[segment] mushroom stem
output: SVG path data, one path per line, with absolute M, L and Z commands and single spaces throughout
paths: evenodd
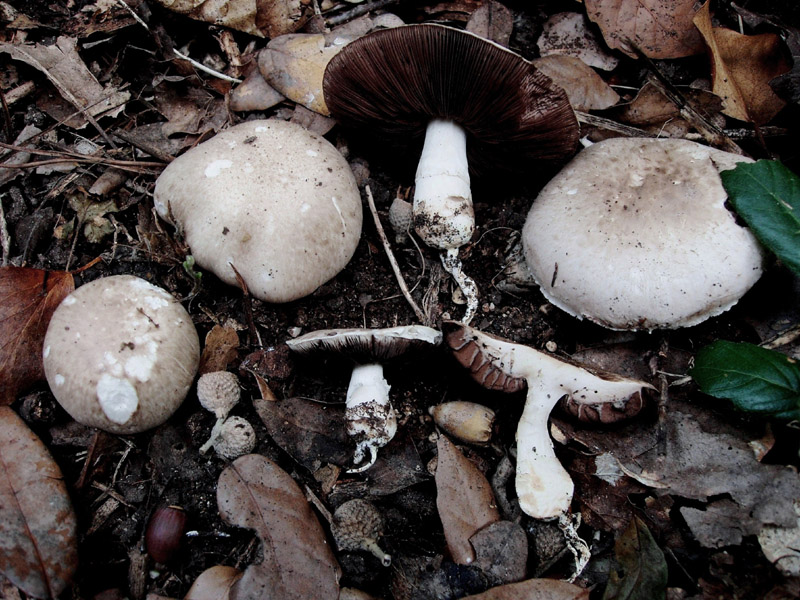
M 389 400 L 390 387 L 383 376 L 383 366 L 377 363 L 354 366 L 346 397 L 345 417 L 347 424 L 347 433 L 358 441 L 354 455 L 355 464 L 360 464 L 366 457 L 366 453 L 370 455 L 367 463 L 349 471 L 360 472 L 370 467 L 376 460 L 378 448 L 385 446 L 395 435 L 397 428 L 397 418 Z
M 217 419 L 212 429 L 208 440 L 199 448 L 199 453 L 204 454 L 212 447 L 215 442 L 220 436 L 222 430 L 222 426 L 226 420 L 226 416 L 220 416 L 218 413 Z
M 363 544 L 363 549 L 368 551 L 380 560 L 383 566 L 386 567 L 390 566 L 392 558 L 389 554 L 385 553 L 375 540 L 365 540 Z
M 462 264 L 458 256 L 458 249 L 450 249 L 441 253 L 441 261 L 445 270 L 451 275 L 456 282 L 463 293 L 467 303 L 467 307 L 461 322 L 466 325 L 470 323 L 477 311 L 478 303 L 478 298 L 477 287 L 473 279 L 466 275 L 462 269 Z

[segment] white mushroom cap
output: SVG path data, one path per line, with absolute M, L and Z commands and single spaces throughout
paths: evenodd
M 727 196 L 717 173 L 749 159 L 684 140 L 617 138 L 597 143 L 584 150 L 543 189 L 528 214 L 522 238 L 528 268 L 548 300 L 572 315 L 614 329 L 638 329 L 675 328 L 693 325 L 728 310 L 761 277 L 763 254 L 751 231 L 737 224 L 734 215 L 724 207 Z
M 240 391 L 238 377 L 233 373 L 225 371 L 217 371 L 203 374 L 197 381 L 197 396 L 202 407 L 209 411 L 214 413 L 217 417 L 222 419 L 226 418 L 231 409 L 239 402 L 241 393 Z
M 231 127 L 179 157 L 166 168 L 156 182 L 154 201 L 160 216 L 181 226 L 197 264 L 211 271 L 228 284 L 238 285 L 233 267 L 241 274 L 251 294 L 260 299 L 272 302 L 287 302 L 307 295 L 341 271 L 352 257 L 360 238 L 362 219 L 361 199 L 354 177 L 345 159 L 328 141 L 296 124 L 278 120 L 255 120 Z
M 200 347 L 198 336 L 189 314 L 168 292 L 135 276 L 121 275 L 99 279 L 81 286 L 63 300 L 52 316 L 44 341 L 43 360 L 46 377 L 55 398 L 76 421 L 114 433 L 126 434 L 139 432 L 160 425 L 180 406 L 192 383 L 199 363 Z

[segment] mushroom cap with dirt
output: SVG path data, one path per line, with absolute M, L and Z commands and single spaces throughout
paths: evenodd
M 43 343 L 43 364 L 50 390 L 61 405 L 77 422 L 118 434 L 138 433 L 165 422 L 181 404 L 190 388 L 199 364 L 200 348 L 198 335 L 189 315 L 181 304 L 166 291 L 138 277 L 127 275 L 118 275 L 95 280 L 78 288 L 64 299 L 53 314 Z
M 607 328 L 625 330 L 687 327 L 728 310 L 755 284 L 762 272 L 763 252 L 748 228 L 741 226 L 725 205 L 727 197 L 718 173 L 750 159 L 685 140 L 615 138 L 594 144 L 583 150 L 545 186 L 531 207 L 523 231 L 522 240 L 527 267 L 547 300 L 575 317 L 588 319 Z
M 349 262 L 359 241 L 362 223 L 362 205 L 355 179 L 344 157 L 324 138 L 290 122 L 271 119 L 245 122 L 223 131 L 177 158 L 165 169 L 156 182 L 154 201 L 159 215 L 181 228 L 197 264 L 209 270 L 230 285 L 238 285 L 236 271 L 240 274 L 252 295 L 268 302 L 287 302 L 306 296 L 339 273 Z
M 471 239 L 475 225 L 469 174 L 507 172 L 529 167 L 531 160 L 555 162 L 571 156 L 578 142 L 579 126 L 565 92 L 524 58 L 499 45 L 468 32 L 436 24 L 419 24 L 372 32 L 347 45 L 328 63 L 323 82 L 324 99 L 333 117 L 346 128 L 365 131 L 372 137 L 403 147 L 423 145 L 416 175 L 413 214 L 415 231 L 426 244 L 442 251 L 442 263 L 466 294 L 468 306 L 464 321 L 468 322 L 477 308 L 477 291 L 472 281 L 462 272 L 457 250 Z

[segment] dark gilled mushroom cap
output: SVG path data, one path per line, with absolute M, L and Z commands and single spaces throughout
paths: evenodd
M 287 341 L 287 345 L 293 350 L 299 353 L 326 351 L 347 356 L 358 362 L 380 362 L 394 358 L 412 350 L 441 344 L 442 333 L 427 326 L 411 325 L 380 329 L 365 329 L 349 328 L 318 330 Z
M 510 168 L 530 160 L 557 161 L 573 154 L 579 137 L 578 122 L 564 91 L 522 57 L 494 43 L 467 32 L 436 24 L 420 24 L 375 31 L 349 44 L 330 61 L 324 75 L 323 92 L 332 116 L 347 128 L 367 130 L 373 135 L 402 145 L 422 140 L 428 122 L 434 118 L 453 120 L 468 134 L 467 152 L 471 171 L 477 174 L 497 168 Z

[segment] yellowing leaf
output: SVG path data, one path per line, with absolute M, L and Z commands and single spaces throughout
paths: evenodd
M 0 571 L 16 586 L 34 598 L 57 597 L 70 581 L 77 566 L 76 518 L 60 470 L 43 444 L 11 408 L 0 406 Z
M 781 48 L 781 42 L 778 36 L 770 33 L 751 36 L 743 35 L 729 29 L 712 27 L 708 1 L 697 13 L 694 22 L 704 39 L 711 56 L 712 68 L 713 92 L 722 98 L 724 104 L 723 113 L 739 120 L 763 124 L 769 122 L 786 104 L 773 91 L 769 84 L 770 80 L 789 71 L 791 67 Z
M 44 377 L 41 355 L 43 339 L 52 313 L 64 297 L 74 290 L 74 279 L 68 273 L 16 267 L 0 267 L 0 404 L 11 404 L 19 392 Z

